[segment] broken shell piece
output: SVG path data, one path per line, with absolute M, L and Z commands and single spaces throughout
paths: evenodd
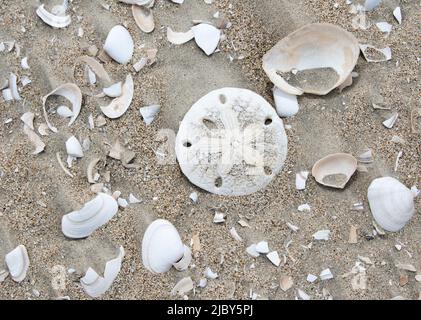
M 269 253 L 269 249 L 267 241 L 262 241 L 258 243 L 257 242 L 255 249 L 258 253 L 265 254 Z
M 320 273 L 320 275 L 319 276 L 322 281 L 325 280 L 333 279 L 334 276 L 333 275 L 329 268 L 328 268 L 324 270 Z
M 135 21 L 137 25 L 143 32 L 148 33 L 152 32 L 155 28 L 154 18 L 152 10 L 146 7 L 142 6 L 132 5 L 132 13 Z
M 35 150 L 31 153 L 35 155 L 41 153 L 43 150 L 44 152 L 45 144 L 41 139 L 35 132 L 35 131 L 25 124 L 23 130 L 24 132 L 28 137 L 31 143 L 35 146 Z
M 401 9 L 400 7 L 396 7 L 393 12 L 393 14 L 395 18 L 398 22 L 400 25 L 402 22 L 402 16 Z
M 96 271 L 91 268 L 88 269 L 84 277 L 80 278 L 80 282 L 85 292 L 90 296 L 94 298 L 98 297 L 105 293 L 111 286 L 120 271 L 123 258 L 125 254 L 124 248 L 120 245 L 119 254 L 116 258 L 111 260 L 106 263 L 103 277 L 99 275 Z
M 373 163 L 374 159 L 373 158 L 372 150 L 370 149 L 369 149 L 358 156 L 358 161 L 362 163 L 367 163 L 365 164 Z
M 10 252 L 5 256 L 5 262 L 12 278 L 16 282 L 21 282 L 25 279 L 30 263 L 27 251 L 24 245 L 20 245 Z
M 106 39 L 104 46 L 104 51 L 113 59 L 117 62 L 121 64 L 125 64 L 129 62 L 133 56 L 134 48 L 134 43 L 132 38 L 130 34 L 126 28 L 120 25 L 115 25 L 110 31 Z
M 29 69 L 31 68 L 29 67 L 27 59 L 29 58 L 25 57 L 21 60 L 21 67 L 26 70 Z
M 79 141 L 75 136 L 71 136 L 66 142 L 66 150 L 68 155 L 76 158 L 80 158 L 83 157 L 83 150 L 81 145 Z
M 126 208 L 128 205 L 128 203 L 126 199 L 122 198 L 118 198 L 117 201 L 118 205 L 123 208 Z
M 398 113 L 394 113 L 391 117 L 383 122 L 383 124 L 386 128 L 391 129 L 392 129 L 395 124 L 397 120 L 399 115 Z
M 192 254 L 190 248 L 185 245 L 184 246 L 184 253 L 182 258 L 177 262 L 173 264 L 173 266 L 176 270 L 181 271 L 187 270 L 191 262 L 192 258 Z
M 214 280 L 214 279 L 218 278 L 218 274 L 217 273 L 212 271 L 210 267 L 207 267 L 205 270 L 205 276 L 210 279 Z
M 114 84 L 109 87 L 103 89 L 103 93 L 109 97 L 114 98 L 120 97 L 122 93 L 122 82 L 119 82 Z
M 364 6 L 364 11 L 371 11 L 373 10 L 380 4 L 381 0 L 366 0 Z
M 20 119 L 24 122 L 24 124 L 28 126 L 31 130 L 34 130 L 34 124 L 33 126 L 34 117 L 35 117 L 34 113 L 30 112 L 27 112 L 23 114 Z
M 150 271 L 154 273 L 163 273 L 169 271 L 172 266 L 178 263 L 185 258 L 186 250 L 185 246 L 182 242 L 179 234 L 177 230 L 168 220 L 158 219 L 151 223 L 148 227 L 144 235 L 142 242 L 142 257 L 143 265 Z M 191 259 L 187 259 L 183 265 L 185 266 L 189 264 Z
M 107 106 L 101 108 L 102 112 L 109 118 L 114 119 L 121 117 L 125 113 L 129 107 L 132 101 L 134 92 L 134 85 L 132 75 L 128 74 L 125 82 L 122 88 L 122 95 L 116 98 Z
M 222 223 L 226 222 L 225 221 L 225 218 L 223 213 L 215 212 L 214 219 L 213 217 L 213 222 L 217 224 Z
M 280 259 L 277 251 L 274 251 L 269 253 L 266 256 L 274 265 L 278 267 L 280 265 L 281 261 Z
M 57 28 L 64 28 L 68 26 L 71 22 L 71 18 L 70 15 L 56 15 L 47 11 L 44 7 L 43 3 L 36 11 L 37 15 L 47 24 L 52 27 Z
M 79 63 L 81 62 L 85 63 L 98 78 L 106 83 L 112 82 L 108 74 L 102 65 L 97 60 L 92 57 L 88 56 L 82 56 L 77 59 L 78 64 Z
M 57 109 L 57 114 L 62 117 L 67 118 L 69 118 L 73 116 L 73 112 L 66 106 L 59 106 Z
M 198 195 L 197 192 L 194 192 L 190 194 L 189 197 L 192 201 L 193 203 L 197 203 L 198 199 Z
M 7 88 L 3 90 L 2 89 L 2 94 L 4 101 L 12 101 L 13 99 L 12 91 L 8 88 Z
M 392 59 L 392 53 L 390 47 L 386 47 L 382 49 L 379 49 L 371 45 L 363 44 L 359 45 L 365 59 L 369 62 L 382 62 L 387 61 Z
M 169 0 L 172 2 L 178 4 L 183 4 L 184 0 Z
M 298 113 L 299 109 L 299 107 L 296 95 L 292 95 L 285 92 L 275 86 L 273 89 L 273 93 L 277 114 L 281 117 L 291 117 Z
M 241 242 L 243 241 L 241 237 L 239 235 L 235 228 L 236 227 L 232 227 L 230 230 L 230 233 L 231 235 L 236 241 Z
M 405 225 L 411 218 L 415 212 L 414 201 L 414 193 L 399 181 L 391 177 L 384 177 L 373 180 L 368 189 L 368 199 L 371 211 L 376 222 L 384 229 L 391 232 L 396 232 L 403 228 Z
M 178 45 L 180 45 L 186 43 L 194 38 L 194 34 L 192 30 L 190 29 L 189 31 L 185 32 L 177 32 L 173 31 L 170 27 L 167 27 L 167 40 L 173 44 Z
M 142 6 L 150 7 L 154 2 L 154 0 L 119 0 L 119 2 L 123 2 L 123 3 L 135 5 Z
M 256 244 L 253 244 L 251 245 L 250 246 L 246 248 L 246 252 L 253 257 L 259 257 L 260 255 L 259 251 L 258 253 L 256 249 Z
M 399 269 L 411 272 L 416 272 L 416 268 L 411 264 L 408 264 L 398 263 L 394 266 L 397 267 Z
M 297 289 L 297 293 L 298 295 L 297 299 L 302 300 L 311 300 L 311 297 L 302 290 L 301 289 Z
M 58 87 L 48 94 L 42 98 L 43 103 L 43 107 L 44 117 L 49 128 L 52 132 L 57 132 L 57 128 L 53 127 L 49 121 L 48 116 L 46 109 L 46 102 L 49 97 L 55 95 L 61 96 L 65 98 L 71 102 L 72 106 L 72 112 L 73 114 L 67 126 L 71 126 L 78 116 L 80 112 L 82 103 L 82 94 L 78 86 L 72 83 L 68 83 L 62 85 Z
M 43 136 L 48 136 L 49 134 L 49 129 L 47 125 L 48 124 L 43 123 L 39 125 L 38 130 L 39 134 Z
M 97 157 L 97 158 L 92 159 L 89 163 L 87 169 L 87 174 L 88 182 L 92 184 L 96 183 L 96 180 L 94 178 L 94 174 L 93 172 L 94 168 L 96 165 L 101 159 Z
M 174 287 L 171 292 L 172 295 L 176 295 L 177 294 L 181 296 L 183 296 L 190 291 L 193 290 L 194 284 L 191 278 L 192 277 L 186 277 L 182 279 L 174 286 Z
M 309 273 L 306 279 L 307 281 L 311 283 L 315 282 L 318 278 L 317 276 L 310 274 Z
M 140 200 L 137 198 L 131 193 L 130 192 L 129 199 L 129 203 L 132 204 L 137 204 L 142 202 L 142 200 Z
M 356 158 L 349 154 L 342 153 L 338 153 L 329 155 L 321 159 L 315 163 L 312 169 L 312 174 L 315 178 L 317 182 L 323 185 L 330 187 L 336 188 L 343 189 L 354 173 L 357 168 L 358 162 Z
M 307 211 L 311 211 L 311 209 L 310 205 L 306 204 L 301 204 L 303 205 L 299 205 L 297 209 L 298 211 L 302 212 Z
M 358 41 L 352 34 L 335 25 L 323 23 L 316 23 L 307 25 L 297 30 L 280 41 L 270 50 L 263 56 L 263 68 L 270 80 L 280 89 L 287 93 L 294 95 L 301 95 L 304 93 L 310 93 L 320 95 L 325 95 L 340 85 L 349 77 L 357 62 L 359 54 Z
M 302 171 L 296 174 L 296 178 L 295 183 L 297 191 L 298 190 L 305 190 L 306 184 L 306 182 L 308 178 L 309 172 L 307 171 Z
M 11 73 L 9 77 L 9 89 L 10 89 L 14 100 L 21 100 L 21 98 L 18 91 L 17 84 L 17 76 L 13 73 Z
M 280 281 L 280 286 L 281 290 L 285 292 L 291 288 L 292 288 L 293 285 L 293 281 L 292 277 L 288 276 L 281 276 Z
M 210 92 L 194 104 L 182 120 L 176 139 L 176 155 L 182 171 L 193 184 L 211 193 L 234 196 L 251 194 L 267 186 L 271 181 L 281 170 L 287 154 L 287 138 L 282 121 L 277 115 L 272 106 L 261 96 L 247 89 L 231 88 L 224 88 Z
M 377 23 L 376 24 L 377 28 L 382 32 L 389 34 L 392 30 L 393 26 L 390 24 L 386 22 L 379 22 Z
M 221 35 L 221 31 L 215 27 L 208 24 L 202 23 L 195 26 L 191 29 L 193 32 L 195 41 L 198 46 L 209 56 L 214 53 L 219 43 Z
M 65 236 L 69 238 L 78 239 L 87 237 L 100 227 L 108 222 L 118 211 L 118 204 L 114 198 L 104 193 L 99 193 L 95 198 L 88 202 L 79 210 L 67 214 L 62 217 L 62 231 Z
M 328 241 L 330 236 L 330 230 L 320 230 L 313 234 L 313 238 L 316 240 L 321 241 L 321 240 Z
M 151 124 L 160 110 L 161 106 L 159 105 L 150 105 L 152 106 L 141 107 L 139 110 L 140 113 L 143 119 L 143 120 L 147 126 Z

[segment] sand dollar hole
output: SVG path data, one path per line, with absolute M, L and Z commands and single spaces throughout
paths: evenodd
M 193 145 L 192 144 L 190 141 L 185 141 L 183 144 L 184 147 L 189 148 Z
M 215 187 L 220 188 L 222 185 L 222 179 L 221 177 L 217 177 L 219 178 L 215 179 Z
M 267 126 L 271 124 L 272 124 L 272 119 L 271 118 L 267 118 L 265 121 L 265 125 Z
M 270 167 L 266 166 L 264 168 L 264 173 L 269 176 L 272 175 L 272 169 Z
M 225 95 L 224 94 L 220 94 L 219 97 L 220 102 L 223 104 L 225 104 L 227 101 L 227 99 Z
M 203 119 L 203 123 L 209 130 L 213 130 L 217 129 L 217 127 L 216 123 L 211 120 L 205 118 Z

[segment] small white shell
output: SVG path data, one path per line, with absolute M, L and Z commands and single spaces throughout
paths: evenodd
M 221 31 L 215 27 L 206 23 L 202 23 L 195 26 L 191 29 L 194 35 L 194 39 L 197 44 L 208 56 L 212 54 L 216 49 L 219 43 L 221 35 Z
M 392 129 L 396 122 L 398 118 L 399 114 L 397 112 L 395 113 L 388 119 L 383 122 L 383 124 L 386 128 L 391 129 Z
M 83 150 L 81 145 L 79 141 L 75 136 L 71 136 L 66 142 L 66 150 L 68 155 L 74 157 L 79 158 L 83 157 Z
M 342 153 L 338 153 L 329 155 L 321 159 L 315 163 L 312 169 L 312 174 L 315 178 L 317 182 L 323 185 L 330 187 L 336 188 L 343 189 L 356 170 L 357 168 L 358 162 L 356 158 L 349 154 Z
M 116 98 L 107 106 L 101 107 L 102 112 L 109 118 L 114 119 L 121 117 L 125 113 L 129 107 L 132 101 L 134 92 L 134 85 L 132 75 L 128 74 L 125 82 L 122 88 L 122 92 L 120 96 Z
M 137 25 L 143 32 L 148 33 L 152 32 L 155 28 L 154 18 L 152 10 L 146 7 L 142 6 L 132 5 L 132 13 L 135 21 Z
M 151 124 L 160 110 L 160 105 L 150 105 L 152 106 L 148 106 L 140 108 L 139 111 L 143 119 L 143 120 L 147 126 Z
M 296 174 L 296 178 L 295 183 L 297 191 L 298 190 L 305 190 L 306 184 L 306 182 L 308 178 L 309 172 L 307 171 L 302 171 Z
M 103 88 L 103 93 L 109 97 L 116 98 L 116 97 L 120 97 L 122 93 L 122 82 L 119 82 L 114 84 L 109 87 L 105 88 Z
M 88 269 L 84 277 L 80 278 L 80 282 L 85 292 L 90 296 L 94 298 L 98 297 L 105 293 L 111 286 L 120 271 L 123 258 L 125 254 L 124 248 L 120 245 L 119 254 L 116 258 L 111 260 L 106 263 L 103 277 L 100 276 L 96 271 L 91 268 Z
M 65 118 L 69 118 L 73 116 L 73 112 L 66 106 L 59 106 L 57 109 L 57 114 L 62 117 Z
M 280 265 L 281 261 L 280 259 L 277 251 L 274 251 L 269 253 L 266 256 L 274 265 L 278 267 Z
M 24 132 L 28 137 L 30 141 L 35 147 L 35 149 L 32 154 L 36 155 L 37 154 L 41 153 L 44 149 L 45 148 L 45 144 L 41 139 L 35 132 L 35 131 L 25 124 L 23 130 Z
M 398 22 L 400 25 L 402 22 L 402 16 L 401 9 L 400 7 L 396 7 L 394 11 L 393 10 L 393 14 L 395 18 Z
M 2 94 L 4 101 L 12 101 L 13 99 L 12 91 L 8 88 L 2 90 Z
M 376 222 L 384 229 L 391 232 L 396 232 L 403 228 L 405 225 L 411 218 L 415 212 L 414 201 L 414 193 L 399 181 L 391 177 L 384 177 L 373 180 L 368 189 L 368 199 L 371 211 Z
M 72 83 L 67 83 L 58 87 L 48 94 L 42 98 L 43 103 L 43 107 L 44 117 L 49 128 L 52 132 L 57 132 L 57 128 L 53 127 L 49 120 L 46 109 L 46 102 L 49 97 L 54 95 L 58 95 L 63 97 L 70 101 L 72 105 L 72 111 L 73 115 L 70 119 L 68 126 L 71 126 L 78 116 L 80 112 L 82 103 L 82 94 L 78 86 Z
M 34 124 L 33 126 L 34 117 L 35 117 L 34 113 L 30 112 L 27 112 L 23 114 L 20 119 L 24 122 L 24 124 L 28 126 L 31 130 L 34 130 Z
M 13 73 L 11 73 L 9 77 L 9 89 L 10 89 L 14 100 L 21 100 L 21 98 L 18 91 L 17 86 L 17 76 Z
M 70 15 L 62 15 L 64 16 L 57 15 L 53 15 L 55 14 L 49 12 L 44 8 L 44 4 L 41 4 L 36 11 L 37 14 L 44 22 L 52 27 L 57 28 L 64 28 L 68 26 L 71 22 L 71 18 Z
M 158 219 L 151 223 L 148 227 L 144 235 L 142 242 L 142 257 L 143 265 L 150 271 L 154 273 L 163 273 L 169 271 L 173 265 L 179 263 L 183 258 L 186 252 L 185 246 L 182 242 L 178 232 L 174 226 L 169 221 L 161 219 Z
M 171 292 L 172 295 L 176 295 L 177 294 L 181 296 L 183 296 L 190 291 L 193 290 L 194 284 L 191 278 L 192 277 L 186 277 L 182 279 L 174 286 L 174 287 Z
M 298 96 L 289 94 L 283 91 L 277 87 L 275 86 L 273 89 L 273 93 L 277 114 L 281 117 L 291 117 L 298 113 L 299 109 L 299 105 L 298 102 L 297 97 Z
M 178 45 L 180 45 L 186 43 L 194 38 L 194 34 L 192 30 L 190 29 L 189 31 L 185 32 L 177 32 L 173 31 L 170 27 L 167 27 L 167 40 L 173 44 Z
M 77 59 L 78 64 L 79 63 L 81 62 L 86 64 L 98 78 L 106 83 L 112 82 L 111 81 L 110 77 L 102 65 L 97 60 L 92 57 L 88 56 L 82 56 Z
M 128 63 L 131 59 L 133 55 L 134 49 L 134 43 L 132 38 L 130 34 L 126 28 L 120 25 L 115 25 L 110 31 L 107 37 L 104 45 L 104 49 L 107 54 L 113 59 L 120 64 L 124 64 Z
M 5 262 L 12 278 L 16 282 L 20 282 L 24 280 L 28 271 L 30 263 L 27 251 L 24 245 L 20 245 L 14 249 L 5 256 Z
M 393 26 L 390 24 L 386 22 L 380 22 L 376 23 L 377 28 L 382 32 L 387 33 L 389 34 L 392 30 Z
M 258 253 L 265 254 L 269 253 L 270 250 L 269 249 L 267 241 L 260 241 L 262 242 L 257 243 L 255 249 Z
M 108 222 L 118 211 L 118 205 L 116 200 L 112 197 L 104 193 L 99 193 L 95 198 L 85 204 L 82 209 L 70 213 L 63 216 L 62 221 L 62 231 L 65 236 L 69 238 L 78 239 L 87 237 L 100 227 Z
M 29 58 L 25 57 L 21 60 L 21 67 L 26 70 L 29 69 L 31 68 L 29 67 L 27 59 Z

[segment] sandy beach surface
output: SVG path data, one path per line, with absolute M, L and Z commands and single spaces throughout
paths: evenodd
M 374 178 L 391 175 L 407 186 L 421 188 L 421 134 L 411 131 L 411 111 L 420 107 L 420 30 L 421 10 L 419 1 L 386 0 L 366 16 L 372 25 L 366 30 L 353 28 L 350 7 L 344 0 L 263 0 L 259 1 L 215 0 L 210 6 L 202 0 L 185 0 L 181 6 L 166 0 L 157 0 L 154 7 L 155 29 L 151 34 L 142 33 L 133 19 L 131 6 L 112 0 L 69 1 L 72 22 L 66 29 L 52 29 L 35 14 L 40 0 L 2 0 L 0 4 L 0 42 L 14 40 L 21 47 L 19 58 L 15 52 L 0 52 L 0 86 L 12 71 L 20 77 L 27 75 L 32 82 L 20 90 L 22 101 L 4 102 L 0 96 L 0 269 L 5 269 L 4 256 L 18 245 L 25 244 L 31 261 L 25 281 L 17 284 L 9 277 L 0 283 L 0 299 L 55 299 L 66 296 L 72 299 L 89 299 L 78 282 L 90 266 L 102 274 L 106 262 L 117 256 L 119 246 L 123 246 L 126 252 L 120 272 L 111 287 L 100 299 L 184 299 L 169 293 L 182 277 L 191 277 L 197 285 L 207 266 L 219 274 L 217 279 L 209 280 L 205 288 L 197 287 L 186 295 L 191 299 L 250 299 L 252 293 L 256 299 L 295 299 L 300 289 L 313 299 L 389 299 L 399 296 L 409 299 L 420 299 L 421 285 L 414 277 L 421 272 L 421 196 L 415 199 L 416 212 L 407 225 L 399 232 L 373 236 L 372 216 L 367 199 L 367 188 Z M 238 87 L 250 89 L 263 96 L 273 105 L 272 84 L 262 69 L 262 56 L 281 39 L 302 26 L 316 22 L 334 23 L 353 33 L 360 42 L 392 49 L 392 61 L 369 64 L 361 55 L 355 69 L 359 75 L 351 87 L 322 96 L 305 95 L 298 98 L 300 109 L 297 115 L 283 120 L 288 137 L 288 156 L 282 171 L 266 188 L 249 196 L 227 197 L 211 194 L 192 185 L 182 173 L 178 164 L 159 165 L 156 154 L 163 142 L 158 136 L 162 129 L 177 131 L 183 116 L 197 100 L 210 91 L 224 87 Z M 35 128 L 44 122 L 41 98 L 62 83 L 81 81 L 73 76 L 76 61 L 92 44 L 101 50 L 109 31 L 116 23 L 125 25 L 134 39 L 135 49 L 132 61 L 124 66 L 111 61 L 102 64 L 114 81 L 123 81 L 129 72 L 133 75 L 135 90 L 131 106 L 120 119 L 107 119 L 105 126 L 88 129 L 88 115 L 100 116 L 103 100 L 84 94 L 81 112 L 73 125 L 67 127 L 67 120 L 54 115 L 49 116 L 59 132 L 42 138 L 46 146 L 44 152 L 32 156 L 33 147 L 23 132 L 22 114 L 29 111 L 35 113 Z M 87 166 L 95 156 L 103 159 L 100 169 L 100 181 L 112 192 L 119 190 L 126 200 L 131 193 L 144 201 L 120 209 L 113 219 L 83 240 L 68 240 L 61 231 L 62 215 L 78 209 L 95 196 L 86 177 Z M 139 246 L 146 228 L 156 218 L 168 219 L 176 226 L 185 244 L 190 245 L 194 236 L 200 239 L 200 250 L 194 251 L 191 267 L 182 273 L 174 269 L 156 276 L 143 268 Z M 322 187 L 310 175 L 304 192 L 295 189 L 295 173 L 305 170 L 309 171 L 317 160 L 331 153 L 344 152 L 357 156 L 368 148 L 372 150 L 375 159 L 366 172 L 357 171 L 343 190 Z M 208 57 L 192 41 L 175 47 L 166 40 L 166 26 L 178 31 L 186 31 L 193 26 L 192 20 L 217 21 L 213 16 L 217 12 L 232 23 L 219 47 L 220 51 Z M 90 138 L 90 149 L 69 169 L 74 177 L 67 176 L 60 167 L 56 157 L 58 151 L 65 163 L 65 142 L 72 134 L 81 141 Z M 117 140 L 135 153 L 137 169 L 126 169 L 120 161 L 106 157 L 111 147 Z M 279 253 L 282 263 L 277 268 L 264 256 L 254 258 L 246 253 L 247 246 L 263 240 Z M 158 49 L 157 62 L 136 73 L 131 65 L 142 57 L 142 47 Z M 352 288 L 353 275 L 344 277 L 359 262 L 365 269 L 366 289 Z M 151 125 L 145 126 L 138 108 L 159 103 L 162 109 Z M 329 267 L 334 279 L 311 283 L 306 280 L 308 274 L 318 275 Z M 376 28 L 375 22 L 388 21 L 394 27 L 388 38 Z M 311 235 L 324 228 L 331 231 L 329 241 L 315 241 Z M 382 124 L 394 111 L 400 114 L 393 129 L 386 129 Z M 57 289 L 53 282 L 58 270 L 65 270 L 65 283 Z M 287 276 L 292 278 L 293 286 L 285 292 L 279 287 L 280 280 Z M 403 22 L 399 25 L 391 14 L 397 5 L 402 8 Z M 226 223 L 212 223 L 215 211 L 226 213 Z M 348 243 L 351 226 L 357 227 L 357 243 Z M 396 264 L 412 264 L 417 271 L 411 272 L 397 268 Z M 234 241 L 229 231 L 233 226 L 244 241 Z M 311 212 L 299 212 L 296 207 L 306 203 L 310 204 Z M 391 110 L 375 110 L 371 103 L 383 103 Z M 22 57 L 28 57 L 29 70 L 23 70 L 20 65 Z M 353 203 L 363 202 L 363 211 L 351 210 Z M 192 203 L 188 195 L 197 191 L 198 203 Z M 400 150 L 402 154 L 396 171 L 395 162 Z M 299 231 L 293 232 L 286 223 L 299 227 Z M 242 218 L 250 227 L 243 227 L 237 222 Z M 110 183 L 104 180 L 105 172 L 110 172 Z M 84 93 L 94 89 L 80 85 Z M 103 3 L 111 5 L 109 10 L 103 9 Z M 83 37 L 78 36 L 79 27 L 83 29 Z

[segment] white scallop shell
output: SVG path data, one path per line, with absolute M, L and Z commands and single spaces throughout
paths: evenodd
M 267 186 L 270 182 L 281 170 L 287 154 L 287 138 L 282 121 L 268 102 L 261 96 L 247 89 L 231 88 L 224 88 L 210 92 L 193 105 L 182 120 L 176 139 L 176 155 L 182 171 L 192 183 L 209 192 L 222 195 L 244 195 L 253 193 Z
M 72 83 L 67 83 L 58 87 L 48 94 L 42 98 L 43 103 L 43 107 L 44 117 L 48 126 L 53 132 L 57 132 L 57 128 L 56 128 L 50 123 L 46 109 L 46 102 L 49 97 L 54 95 L 58 95 L 63 97 L 70 101 L 72 105 L 72 111 L 73 115 L 70 119 L 68 126 L 71 126 L 78 116 L 80 112 L 82 103 L 82 95 L 81 91 L 78 86 Z
M 93 199 L 85 204 L 82 209 L 70 213 L 63 216 L 62 221 L 62 232 L 67 237 L 76 239 L 88 237 L 91 234 L 97 229 L 108 222 L 118 212 L 118 205 L 116 200 L 112 197 L 104 193 L 98 193 L 98 195 Z
M 221 35 L 221 31 L 215 27 L 209 24 L 201 23 L 191 28 L 192 32 L 193 32 L 195 41 L 200 48 L 209 56 L 215 51 L 219 43 Z
M 24 245 L 20 245 L 10 252 L 5 256 L 5 262 L 8 268 L 10 274 L 12 278 L 15 282 L 20 282 L 24 280 L 28 271 L 30 263 L 27 251 Z
M 190 250 L 187 250 L 181 239 L 179 234 L 175 227 L 167 220 L 159 219 L 151 223 L 148 227 L 144 235 L 142 242 L 142 257 L 143 265 L 150 271 L 154 273 L 163 273 L 169 271 L 173 265 L 176 265 L 178 269 L 186 269 L 191 259 Z
M 294 95 L 301 95 L 305 92 L 320 95 L 325 95 L 343 83 L 351 73 L 357 62 L 360 52 L 357 39 L 350 33 L 335 25 L 323 23 L 316 23 L 307 25 L 297 30 L 280 41 L 269 51 L 263 56 L 263 68 L 270 79 L 276 86 L 285 92 Z M 319 68 L 323 68 L 337 74 L 331 80 L 321 74 L 313 81 L 307 81 L 306 87 L 301 88 L 288 83 L 280 73 L 298 72 L 306 70 L 320 71 Z
M 64 16 L 57 15 L 53 15 L 55 14 L 49 12 L 44 8 L 44 4 L 41 4 L 36 11 L 37 14 L 44 22 L 52 27 L 57 28 L 64 28 L 68 26 L 71 22 L 71 18 L 70 15 L 62 15 Z
M 128 63 L 131 59 L 133 55 L 134 49 L 134 43 L 132 38 L 130 34 L 126 28 L 120 25 L 115 25 L 110 31 L 107 37 L 104 45 L 104 49 L 107 54 L 113 59 L 119 63 L 124 64 Z
M 405 225 L 411 218 L 415 212 L 414 201 L 414 193 L 399 181 L 391 177 L 384 177 L 373 180 L 368 189 L 368 199 L 371 211 L 376 222 L 384 229 L 391 232 L 396 232 L 403 228 Z
M 120 96 L 116 98 L 107 106 L 101 107 L 102 112 L 109 118 L 113 119 L 121 117 L 125 113 L 129 107 L 132 101 L 134 92 L 134 85 L 132 75 L 128 74 L 125 82 L 122 88 L 122 92 Z
M 132 13 L 135 21 L 137 25 L 143 32 L 148 33 L 152 32 L 155 28 L 154 18 L 152 10 L 144 6 L 132 5 Z
M 91 268 L 88 269 L 84 277 L 80 278 L 80 282 L 85 292 L 90 296 L 94 298 L 98 297 L 105 293 L 111 286 L 120 271 L 123 258 L 125 254 L 124 248 L 121 245 L 119 249 L 119 254 L 116 258 L 111 260 L 106 263 L 103 277 L 99 275 L 96 271 Z
M 315 178 L 317 182 L 328 187 L 338 188 L 343 189 L 345 186 L 356 170 L 358 165 L 358 162 L 356 158 L 349 154 L 343 153 L 338 153 L 329 155 L 321 159 L 315 163 L 312 169 L 312 174 Z

